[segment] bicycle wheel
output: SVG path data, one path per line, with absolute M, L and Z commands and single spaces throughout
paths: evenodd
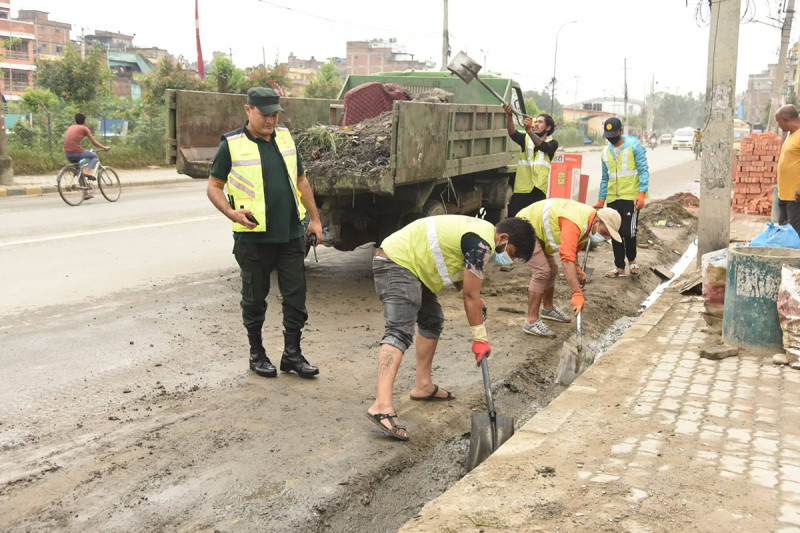
M 119 199 L 121 192 L 121 186 L 120 181 L 116 172 L 112 167 L 101 167 L 99 171 L 97 179 L 100 191 L 105 198 L 110 202 L 114 202 Z
M 59 172 L 57 178 L 57 188 L 60 195 L 64 202 L 71 206 L 78 206 L 84 201 L 84 192 L 88 190 L 88 186 L 80 175 L 80 171 L 74 166 L 65 166 Z

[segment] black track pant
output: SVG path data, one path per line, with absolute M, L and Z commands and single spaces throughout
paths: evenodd
M 612 240 L 615 266 L 619 269 L 625 269 L 627 257 L 628 262 L 633 262 L 636 258 L 637 254 L 636 245 L 636 237 L 638 218 L 638 211 L 634 209 L 634 200 L 629 200 L 618 199 L 608 204 L 609 207 L 618 211 L 621 216 L 621 220 L 620 235 L 622 239 L 621 243 Z

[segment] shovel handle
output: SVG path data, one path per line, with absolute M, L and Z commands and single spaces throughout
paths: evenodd
M 482 373 L 487 404 L 490 416 L 493 421 L 495 417 L 495 412 L 494 408 L 493 401 L 490 384 L 491 384 L 489 374 L 488 365 L 487 361 L 488 357 L 484 357 L 481 361 L 481 369 Z
M 496 98 L 504 105 L 509 105 L 502 96 L 493 89 L 479 77 L 475 74 L 475 79 L 480 83 Z M 516 115 L 520 120 L 524 119 L 527 115 L 522 114 L 512 108 L 512 113 Z

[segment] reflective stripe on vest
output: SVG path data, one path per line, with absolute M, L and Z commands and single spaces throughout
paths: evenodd
M 606 149 L 602 153 L 602 160 L 606 165 L 609 177 L 607 188 L 606 202 L 610 203 L 619 198 L 627 200 L 634 200 L 638 192 L 639 184 L 638 171 L 633 150 L 633 145 L 629 145 L 621 150 L 618 158 L 614 157 L 612 146 L 609 144 Z
M 535 188 L 539 189 L 546 193 L 548 189 L 551 166 L 551 160 L 550 156 L 540 149 L 534 159 L 534 153 L 535 145 L 529 135 L 525 134 L 525 138 L 526 148 L 520 152 L 521 157 L 516 164 L 518 164 L 513 193 L 530 193 Z M 546 138 L 547 142 L 552 138 Z
M 554 254 L 559 250 L 561 242 L 561 229 L 559 225 L 559 219 L 564 218 L 574 223 L 582 231 L 578 244 L 582 244 L 588 240 L 587 232 L 592 214 L 595 212 L 593 207 L 572 200 L 553 198 L 537 202 L 518 211 L 517 217 L 527 219 L 533 225 L 537 237 L 544 245 L 545 253 Z
M 438 241 L 438 235 L 436 229 L 435 221 L 432 216 L 425 219 L 427 231 L 428 244 L 432 253 L 435 265 L 444 286 L 452 286 L 453 282 L 449 275 L 443 254 Z
M 225 136 L 231 156 L 231 169 L 227 179 L 228 192 L 236 209 L 245 208 L 252 212 L 259 224 L 253 230 L 234 222 L 232 226 L 234 232 L 266 232 L 267 213 L 261 157 L 257 143 L 249 139 L 242 129 Z M 290 184 L 299 220 L 305 218 L 305 209 L 300 200 L 300 194 L 297 188 L 297 151 L 293 140 L 286 127 L 277 127 L 273 135 L 276 146 L 281 154 Z

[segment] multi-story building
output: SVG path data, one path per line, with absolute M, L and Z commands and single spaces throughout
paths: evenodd
M 123 34 L 114 32 L 102 31 L 95 31 L 94 35 L 86 35 L 85 38 L 87 44 L 92 44 L 96 42 L 100 43 L 106 50 L 125 51 L 132 47 L 133 36 Z
M 154 46 L 145 48 L 139 47 L 129 47 L 126 51 L 137 53 L 154 65 L 163 59 L 173 60 L 172 55 L 166 50 Z
M 0 60 L 0 68 L 3 74 L 0 88 L 6 99 L 15 100 L 28 88 L 32 86 L 33 78 L 33 72 L 35 71 L 33 50 L 36 38 L 32 23 L 15 20 L 12 20 L 10 15 L 11 7 L 10 2 L 0 1 L 0 39 L 18 38 L 19 42 L 7 49 L 2 51 L 2 60 Z
M 413 54 L 407 53 L 393 38 L 388 41 L 375 39 L 368 41 L 347 41 L 346 46 L 346 74 L 363 75 L 384 72 L 412 70 L 424 70 L 433 68 L 433 63 L 414 60 Z
M 70 34 L 72 26 L 71 24 L 49 20 L 49 13 L 36 10 L 29 10 L 19 9 L 18 20 L 25 22 L 30 22 L 33 26 L 34 39 L 35 43 L 33 49 L 34 59 L 44 58 L 52 59 L 60 56 L 65 48 L 70 45 Z
M 743 120 L 751 124 L 760 124 L 763 120 L 767 111 L 767 107 L 771 100 L 772 92 L 777 66 L 776 64 L 770 64 L 767 69 L 758 74 L 753 74 L 749 75 L 747 88 L 743 102 Z
M 319 74 L 321 67 L 331 61 L 336 69 L 339 77 L 343 80 L 346 76 L 346 60 L 336 57 L 329 58 L 324 61 L 318 61 L 312 55 L 311 59 L 305 60 L 299 58 L 290 52 L 287 63 L 287 75 L 291 81 L 290 94 L 296 96 L 302 94 L 302 90 Z

